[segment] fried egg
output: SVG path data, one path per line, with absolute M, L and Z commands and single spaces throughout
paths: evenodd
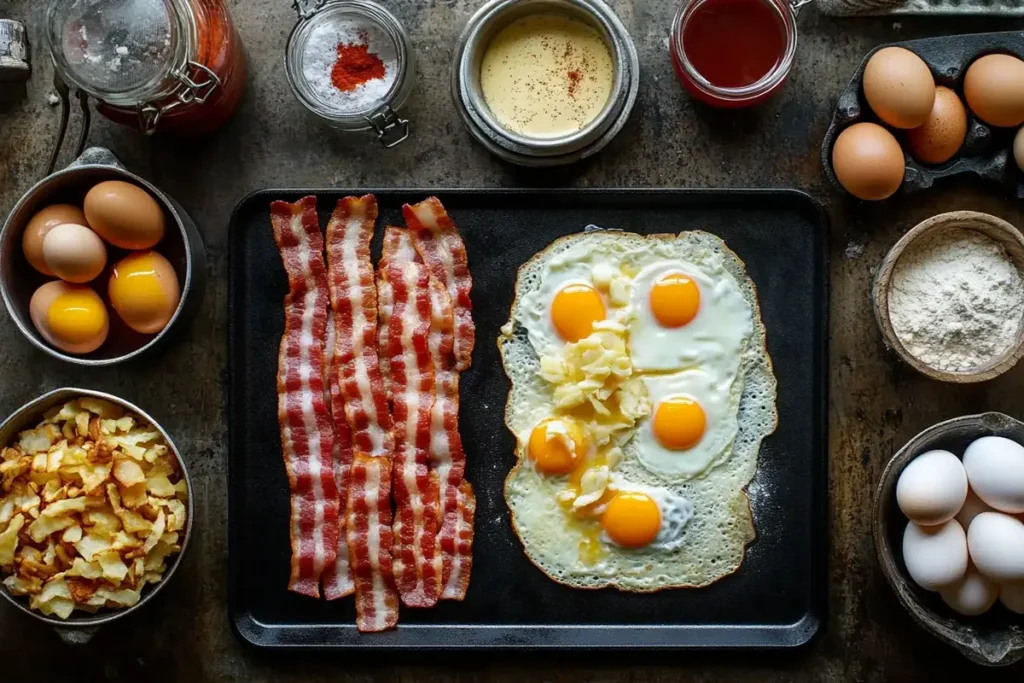
M 644 267 L 632 281 L 632 295 L 630 304 L 634 318 L 630 325 L 630 350 L 633 366 L 638 371 L 662 371 L 683 369 L 697 366 L 710 367 L 724 379 L 734 376 L 739 365 L 741 355 L 753 332 L 751 309 L 744 297 L 735 278 L 722 265 L 721 259 L 705 256 L 702 267 L 680 259 L 657 261 Z
M 738 430 L 738 414 L 743 383 L 741 378 L 723 377 L 702 368 L 666 375 L 643 376 L 642 381 L 647 390 L 652 412 L 650 418 L 641 421 L 637 426 L 633 440 L 625 447 L 628 453 L 633 454 L 648 471 L 667 479 L 687 478 L 700 475 L 729 454 Z
M 715 236 L 701 232 L 648 236 L 609 231 L 571 235 L 557 241 L 520 268 L 510 319 L 498 340 L 505 371 L 512 381 L 504 418 L 517 443 L 517 463 L 505 481 L 505 499 L 512 513 L 512 523 L 529 559 L 552 579 L 577 588 L 611 587 L 641 592 L 709 584 L 737 570 L 755 533 L 745 489 L 755 473 L 760 441 L 774 430 L 776 388 L 754 289 L 741 261 Z M 690 346 L 682 352 L 656 348 L 679 343 Z M 636 344 L 650 344 L 637 358 Z

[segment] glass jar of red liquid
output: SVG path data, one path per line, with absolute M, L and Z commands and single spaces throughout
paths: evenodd
M 47 13 L 47 40 L 59 77 L 98 100 L 97 110 L 113 121 L 138 128 L 147 134 L 159 131 L 186 135 L 207 133 L 223 125 L 239 106 L 247 78 L 247 62 L 241 41 L 224 0 L 51 0 Z
M 710 105 L 725 108 L 747 107 L 764 101 L 782 86 L 792 67 L 797 44 L 796 16 L 799 8 L 810 0 L 804 0 L 792 5 L 784 0 L 684 0 L 673 20 L 670 39 L 670 50 L 677 75 L 684 86 L 698 99 Z

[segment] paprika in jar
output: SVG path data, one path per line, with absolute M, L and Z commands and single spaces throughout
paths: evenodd
M 224 0 L 51 0 L 47 15 L 47 43 L 61 78 L 98 99 L 97 111 L 113 121 L 137 128 L 148 134 L 158 131 L 191 136 L 210 132 L 225 124 L 240 104 L 247 78 L 247 64 L 243 46 Z
M 751 106 L 767 99 L 781 87 L 792 68 L 797 42 L 796 14 L 803 1 L 791 6 L 784 0 L 684 0 L 676 14 L 671 28 L 670 51 L 677 76 L 688 91 L 698 99 L 710 105 L 723 108 L 737 108 Z

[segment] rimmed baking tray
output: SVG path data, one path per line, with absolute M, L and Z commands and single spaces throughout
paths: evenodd
M 821 207 L 807 195 L 793 190 L 398 190 L 279 189 L 255 192 L 237 205 L 230 224 L 229 445 L 229 608 L 232 625 L 240 639 L 257 647 L 410 651 L 421 650 L 792 648 L 809 643 L 824 626 L 826 611 L 827 496 L 828 274 L 827 222 Z M 590 225 L 647 233 L 702 229 L 719 235 L 743 259 L 758 289 L 769 349 L 779 383 L 779 429 L 762 444 L 757 475 L 749 488 L 757 535 L 740 570 L 707 588 L 634 595 L 611 590 L 577 591 L 550 581 L 528 561 L 510 523 L 502 485 L 515 460 L 514 441 L 502 422 L 508 387 L 495 341 L 509 314 L 518 267 L 557 238 Z M 363 636 L 355 630 L 353 601 L 319 602 L 286 591 L 289 563 L 287 484 L 281 459 L 275 381 L 286 281 L 269 225 L 268 202 L 317 194 L 323 226 L 338 197 L 371 192 L 377 195 L 381 213 L 378 225 L 401 224 L 400 205 L 436 194 L 463 232 L 472 272 L 477 342 L 472 368 L 462 376 L 460 421 L 468 461 L 467 474 L 478 496 L 473 579 L 464 603 L 444 602 L 429 610 L 403 610 L 397 630 Z

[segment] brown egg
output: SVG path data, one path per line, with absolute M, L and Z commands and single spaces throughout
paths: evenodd
M 86 225 L 85 214 L 78 207 L 67 204 L 57 204 L 46 207 L 35 214 L 28 223 L 23 234 L 22 244 L 25 257 L 33 268 L 45 275 L 51 276 L 55 275 L 47 266 L 43 257 L 42 245 L 43 239 L 50 230 L 59 225 L 67 223 Z
M 997 127 L 1014 127 L 1024 123 L 1024 61 L 1010 55 L 993 54 L 982 57 L 974 62 L 967 71 L 964 81 L 964 91 L 966 100 L 971 109 L 982 121 Z
M 71 284 L 58 280 L 46 283 L 37 289 L 30 300 L 29 311 L 34 327 L 46 342 L 62 351 L 73 354 L 88 354 L 100 347 L 106 339 L 109 331 L 109 319 L 106 307 L 97 293 L 90 286 Z
M 879 200 L 887 198 L 898 190 L 903 181 L 905 169 L 905 156 L 896 138 L 885 128 L 873 123 L 857 123 L 844 130 L 835 141 L 832 154 L 833 169 L 840 183 L 851 195 L 866 200 Z
M 933 164 L 943 164 L 957 154 L 966 137 L 968 122 L 966 109 L 954 91 L 945 87 L 937 87 L 935 103 L 927 121 L 924 125 L 909 131 L 908 138 L 909 146 L 915 158 L 924 163 Z
M 1015 136 L 1013 151 L 1014 157 L 1018 167 L 1024 172 L 1024 128 L 1021 128 Z
M 863 88 L 865 96 L 872 110 L 886 123 L 900 129 L 911 129 L 924 125 L 933 107 L 936 88 L 933 76 L 927 64 L 913 52 L 900 47 L 888 47 L 880 50 L 873 55 L 866 66 L 863 78 Z
M 108 289 L 111 304 L 123 321 L 134 330 L 143 334 L 156 334 L 168 324 L 177 309 L 181 294 L 179 282 L 173 267 L 165 257 L 153 251 L 143 251 L 128 255 L 114 266 Z
M 128 250 L 148 249 L 160 242 L 165 232 L 165 217 L 160 205 L 148 192 L 130 183 L 119 181 L 106 181 L 93 186 L 84 199 L 84 212 L 89 225 L 94 230 L 105 240 L 115 246 Z

